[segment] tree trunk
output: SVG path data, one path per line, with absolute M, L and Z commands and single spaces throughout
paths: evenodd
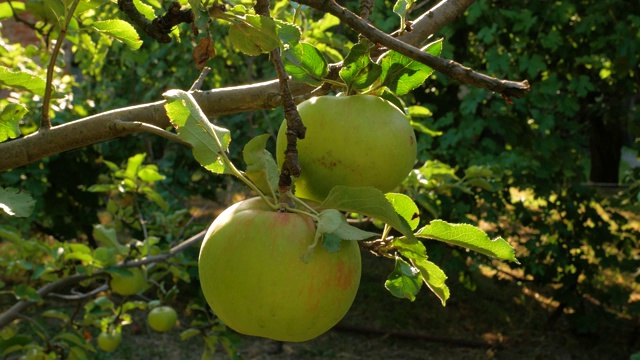
M 606 116 L 606 118 L 599 118 L 591 119 L 590 124 L 590 142 L 591 166 L 589 180 L 595 183 L 612 183 L 617 184 L 619 180 L 619 172 L 621 157 L 621 152 L 624 141 L 624 115 L 613 120 L 613 116 Z

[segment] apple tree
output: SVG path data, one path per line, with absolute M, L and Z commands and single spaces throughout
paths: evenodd
M 140 1 L 52 0 L 0 3 L 0 17 L 28 24 L 37 36 L 38 44 L 3 43 L 0 70 L 0 82 L 9 94 L 0 100 L 0 170 L 4 172 L 0 189 L 2 253 L 0 287 L 3 299 L 11 299 L 0 316 L 0 352 L 5 356 L 18 354 L 28 358 L 85 358 L 98 351 L 114 351 L 123 339 L 121 334 L 138 312 L 148 312 L 148 327 L 159 332 L 170 331 L 179 321 L 182 339 L 202 338 L 207 359 L 220 343 L 234 357 L 235 350 L 226 327 L 242 333 L 288 341 L 307 341 L 330 329 L 347 312 L 359 283 L 361 248 L 396 263 L 384 286 L 393 296 L 413 300 L 424 285 L 445 304 L 450 295 L 444 271 L 427 257 L 430 242 L 438 241 L 506 261 L 517 262 L 513 248 L 501 237 L 494 239 L 470 224 L 455 224 L 420 213 L 417 203 L 397 189 L 414 187 L 438 192 L 438 183 L 451 176 L 448 167 L 416 162 L 419 138 L 437 135 L 421 118 L 427 109 L 404 101 L 435 72 L 455 81 L 501 95 L 506 106 L 529 93 L 529 82 L 493 78 L 440 55 L 447 40 L 430 38 L 441 28 L 463 14 L 474 1 L 443 1 L 414 17 L 412 1 L 400 0 L 387 10 L 397 15 L 392 22 L 376 20 L 376 7 L 383 5 L 369 0 L 344 5 L 321 0 L 214 3 L 195 0 L 176 2 Z M 201 179 L 235 179 L 250 196 L 220 214 L 208 230 L 176 199 L 182 190 L 175 184 L 197 182 Z M 490 188 L 495 177 L 490 169 L 474 166 L 454 185 L 462 189 Z M 178 309 L 181 285 L 199 281 L 203 291 Z M 97 196 L 95 207 L 67 212 L 74 200 L 90 193 Z M 56 223 L 71 225 L 81 216 L 92 220 L 58 237 Z M 144 147 L 132 140 L 120 147 L 111 145 L 114 139 L 136 136 L 147 133 Z M 267 120 L 245 130 L 258 111 L 279 124 L 272 128 Z M 76 309 L 56 309 L 49 306 L 56 298 L 77 303 Z M 55 162 L 73 150 L 83 152 L 75 161 Z M 301 294 L 299 308 L 289 309 L 292 294 Z M 187 172 L 174 162 L 177 157 L 190 164 Z M 55 332 L 43 327 L 43 321 L 57 323 Z M 275 156 L 268 138 L 277 133 Z M 167 176 L 174 177 L 173 189 L 168 187 Z M 101 174 L 89 171 L 98 163 Z M 192 249 L 202 242 L 198 257 Z M 228 124 L 219 118 L 234 115 Z M 74 183 L 73 190 L 57 186 Z

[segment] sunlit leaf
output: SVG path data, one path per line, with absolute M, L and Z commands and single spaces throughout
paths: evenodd
M 443 306 L 446 305 L 446 302 L 450 296 L 450 291 L 448 287 L 445 283 L 447 277 L 443 270 L 434 263 L 429 261 L 424 258 L 419 259 L 412 259 L 411 262 L 421 273 L 423 281 L 436 296 L 440 299 Z
M 159 173 L 158 168 L 155 164 L 143 165 L 138 171 L 137 175 L 140 179 L 146 182 L 150 182 L 151 183 L 164 180 L 167 177 Z
M 181 90 L 169 90 L 162 95 L 167 99 L 165 108 L 173 126 L 177 129 L 178 136 L 187 142 L 192 145 L 192 149 L 195 159 L 204 167 L 210 171 L 221 174 L 227 172 L 226 166 L 223 161 L 220 154 L 227 151 L 231 139 L 229 130 L 217 126 L 211 123 L 190 94 Z
M 357 188 L 344 186 L 335 186 L 329 193 L 321 205 L 321 208 L 335 209 L 347 212 L 352 212 L 372 217 L 384 222 L 395 228 L 409 238 L 414 238 L 412 231 L 406 221 L 398 216 L 393 207 L 381 191 L 372 187 Z
M 441 220 L 434 220 L 428 225 L 419 230 L 415 235 L 419 238 L 424 238 L 438 240 L 449 244 L 463 247 L 483 254 L 489 256 L 517 263 L 519 263 L 515 256 L 515 250 L 509 243 L 500 237 L 491 240 L 485 232 L 475 226 L 467 224 L 450 224 Z
M 434 70 L 426 65 L 394 51 L 389 51 L 378 61 L 382 68 L 381 79 L 381 83 L 397 95 L 404 95 L 421 85 L 432 74 Z M 439 56 L 442 49 L 442 40 L 437 41 L 427 45 L 421 49 L 434 56 Z
M 414 203 L 412 199 L 406 195 L 397 193 L 387 193 L 385 195 L 387 199 L 392 205 L 397 214 L 404 218 L 407 222 L 413 231 L 417 227 L 420 221 L 420 217 L 419 210 L 418 206 Z
M 126 44 L 131 50 L 137 50 L 143 43 L 134 27 L 126 21 L 118 19 L 110 19 L 112 20 L 97 21 L 92 24 L 93 27 L 100 32 L 107 34 Z
M 0 143 L 8 139 L 13 139 L 18 137 L 21 133 L 19 127 L 19 122 L 28 111 L 24 106 L 20 104 L 10 103 L 1 110 L 0 115 Z
M 28 217 L 33 212 L 36 203 L 29 193 L 20 191 L 19 189 L 13 188 L 4 188 L 0 187 L 0 210 L 5 213 L 11 216 L 22 217 Z
M 235 17 L 238 20 L 233 22 L 229 30 L 229 37 L 235 47 L 247 55 L 255 56 L 269 52 L 280 46 L 281 42 L 277 32 L 277 27 L 275 21 L 271 18 L 259 15 L 253 15 L 247 14 L 247 15 Z
M 23 91 L 27 91 L 39 96 L 44 96 L 46 85 L 45 79 L 34 74 L 23 71 L 13 71 L 6 67 L 0 65 L 0 85 L 1 85 Z
M 340 70 L 339 75 L 350 89 L 365 89 L 375 82 L 379 77 L 382 71 L 381 67 L 372 61 L 369 54 L 370 43 L 367 41 L 362 41 L 351 48 L 348 55 L 345 58 L 343 62 L 343 68 Z
M 327 62 L 322 53 L 312 45 L 307 43 L 302 42 L 284 51 L 283 56 L 286 71 L 294 80 L 307 83 L 316 86 L 321 84 L 323 78 L 328 74 L 328 67 Z
M 11 1 L 11 5 L 7 2 L 0 3 L 0 20 L 11 18 L 14 16 L 14 9 L 16 14 L 19 14 L 25 11 L 25 3 L 20 1 Z
M 279 175 L 279 170 L 276 162 L 272 155 L 266 148 L 266 144 L 271 135 L 268 134 L 262 134 L 251 139 L 245 146 L 243 150 L 243 158 L 247 166 L 245 174 L 258 188 L 266 194 L 273 194 L 278 187 Z
M 135 181 L 137 177 L 138 170 L 146 157 L 146 153 L 141 153 L 130 157 L 128 159 L 125 172 L 124 171 L 124 176 L 128 179 Z

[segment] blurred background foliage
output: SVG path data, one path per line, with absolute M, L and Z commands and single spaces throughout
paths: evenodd
M 455 82 L 435 73 L 422 87 L 402 99 L 419 114 L 414 120 L 427 130 L 418 132 L 419 162 L 401 189 L 412 196 L 423 209 L 423 223 L 435 218 L 477 224 L 494 234 L 508 238 L 517 248 L 521 267 L 500 268 L 514 280 L 549 286 L 559 305 L 549 322 L 566 313 L 578 331 L 593 332 L 604 317 L 640 317 L 638 293 L 640 212 L 640 174 L 637 168 L 637 151 L 640 147 L 640 116 L 637 110 L 639 75 L 640 9 L 623 0 L 598 1 L 576 0 L 557 2 L 479 0 L 460 18 L 429 39 L 444 38 L 443 56 L 495 77 L 516 80 L 528 79 L 533 89 L 525 98 L 511 100 Z M 138 240 L 144 236 L 137 215 L 121 213 L 122 206 L 131 205 L 127 196 L 101 191 L 88 191 L 92 185 L 117 184 L 107 162 L 123 167 L 134 154 L 145 154 L 145 164 L 155 164 L 164 178 L 149 185 L 167 205 L 150 202 L 139 210 L 161 245 L 196 232 L 205 225 L 188 223 L 185 211 L 212 200 L 225 206 L 229 201 L 230 179 L 205 172 L 193 158 L 189 149 L 148 134 L 139 134 L 48 157 L 38 162 L 0 174 L 1 184 L 28 190 L 37 201 L 36 210 L 27 222 L 2 219 L 4 227 L 30 234 L 45 234 L 60 241 L 82 239 L 95 247 L 94 226 L 109 217 L 119 220 L 119 230 Z M 70 36 L 56 67 L 56 88 L 69 96 L 56 100 L 52 112 L 54 125 L 113 109 L 160 100 L 164 90 L 175 88 L 188 89 L 199 74 L 190 56 L 196 40 L 188 26 L 181 26 L 171 45 L 160 44 L 142 35 L 145 44 L 137 51 L 96 32 L 84 31 L 94 19 L 126 18 L 113 2 L 99 2 L 78 26 L 78 36 Z M 232 51 L 224 23 L 210 23 L 217 55 L 206 64 L 212 69 L 201 89 L 246 84 L 276 77 L 266 56 L 250 58 Z M 329 17 L 313 11 L 302 11 L 302 31 L 333 63 L 342 59 L 358 36 Z M 265 132 L 274 135 L 282 119 L 281 110 L 227 115 L 213 120 L 232 131 L 231 158 L 241 165 L 241 147 L 252 137 Z M 55 24 L 40 23 L 47 34 L 31 45 L 2 41 L 0 64 L 10 68 L 26 68 L 43 75 L 47 56 L 41 45 L 56 33 Z M 436 244 L 429 246 L 430 255 L 449 275 L 473 288 L 473 274 L 486 260 Z M 41 98 L 14 91 L 0 99 L 0 107 L 19 100 L 31 110 L 20 127 L 24 135 L 36 130 Z M 400 24 L 389 1 L 377 0 L 372 22 L 389 33 Z M 274 11 L 293 16 L 293 8 L 278 0 Z M 416 2 L 414 15 L 433 5 L 435 1 Z M 149 1 L 158 14 L 165 2 Z M 178 234 L 171 227 L 184 227 L 187 234 Z

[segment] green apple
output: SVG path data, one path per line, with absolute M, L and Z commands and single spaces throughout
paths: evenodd
M 359 285 L 361 271 L 361 260 L 358 244 L 354 241 L 343 241 L 339 251 L 330 253 L 319 245 L 303 259 L 314 239 L 316 226 L 311 217 L 303 214 L 274 211 L 260 198 L 253 198 L 234 204 L 218 216 L 207 231 L 200 251 L 198 264 L 201 286 L 206 300 L 216 315 L 228 326 L 239 333 L 291 342 L 300 342 L 312 339 L 326 332 L 345 316 L 354 299 Z
M 147 283 L 144 272 L 139 268 L 130 268 L 129 270 L 132 274 L 128 276 L 115 273 L 111 274 L 110 286 L 113 292 L 122 295 L 127 296 L 136 294 L 144 289 Z
M 154 330 L 158 332 L 164 332 L 172 330 L 175 326 L 178 318 L 176 311 L 172 307 L 168 306 L 160 306 L 155 308 L 150 311 L 147 318 L 149 326 Z
M 298 105 L 298 110 L 302 120 L 307 129 L 305 138 L 297 141 L 299 161 L 302 171 L 295 183 L 295 190 L 298 197 L 322 201 L 334 186 L 341 185 L 356 187 L 374 186 L 383 192 L 389 192 L 402 183 L 413 167 L 416 160 L 417 147 L 415 134 L 409 120 L 401 110 L 391 103 L 379 97 L 370 95 L 354 95 L 352 96 L 322 96 L 309 99 Z M 287 142 L 285 121 L 279 129 L 277 140 L 277 162 L 282 167 Z
M 108 332 L 103 332 L 98 335 L 97 340 L 97 344 L 100 349 L 106 352 L 113 352 L 118 348 L 122 341 L 122 337 L 121 333 L 115 330 L 112 330 Z

